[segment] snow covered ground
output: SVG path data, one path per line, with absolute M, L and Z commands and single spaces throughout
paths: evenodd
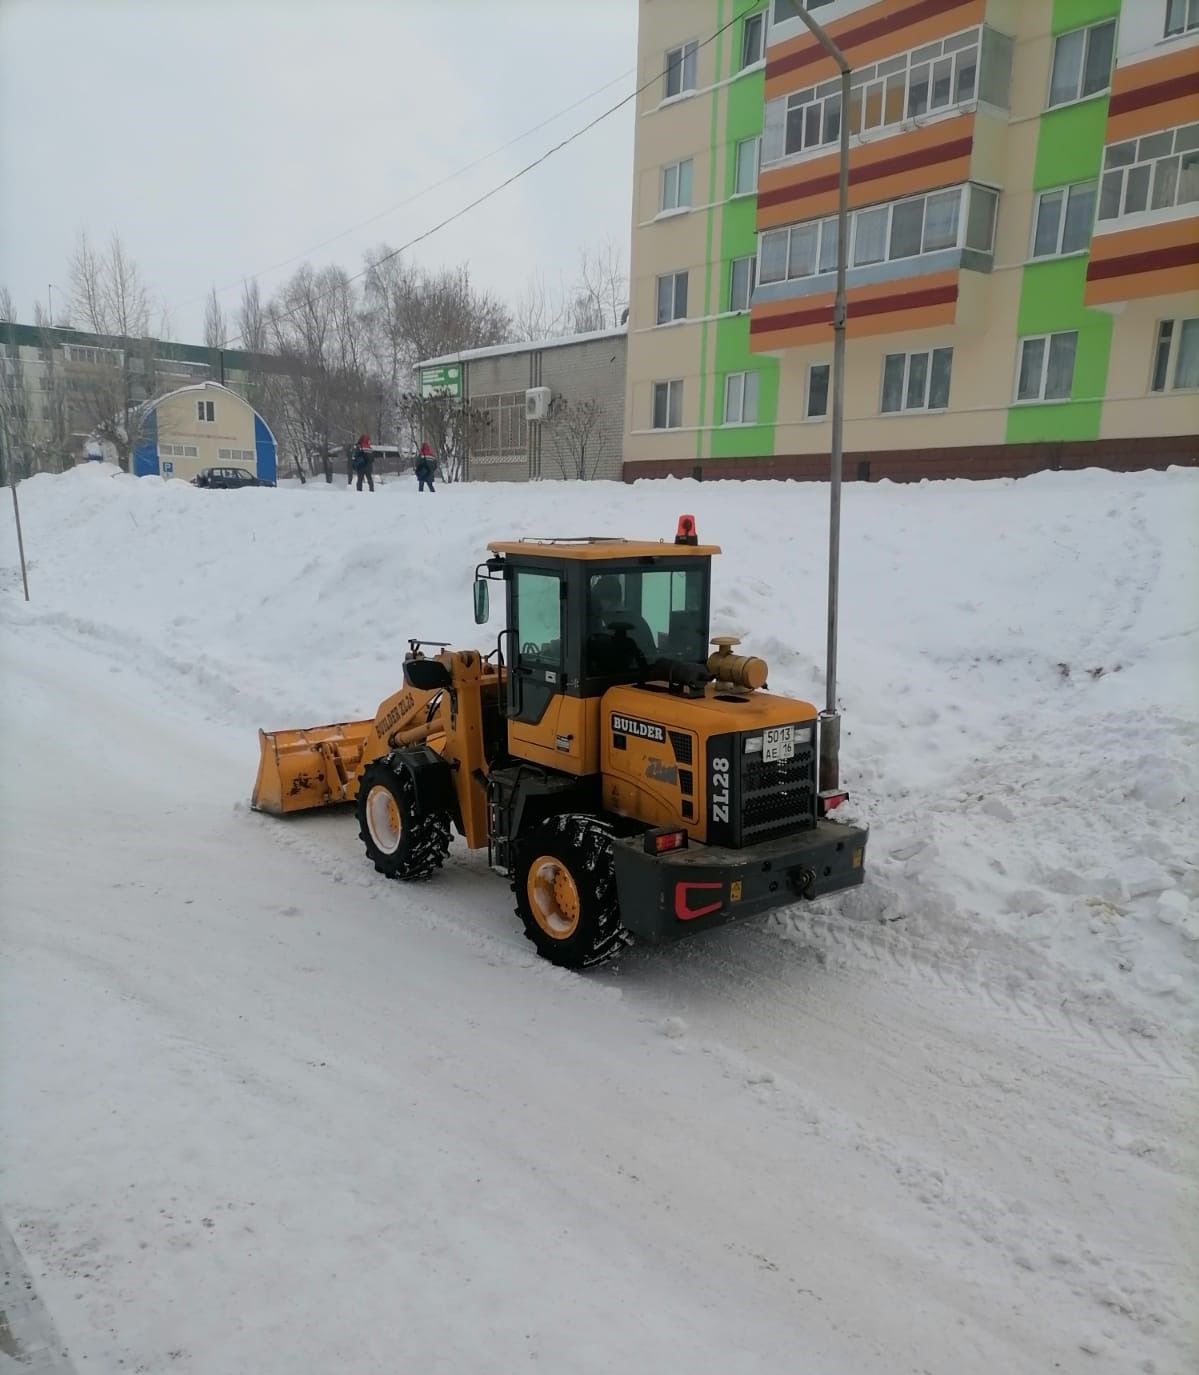
M 772 664 L 771 687 L 819 701 L 822 688 L 826 491 L 811 485 L 685 484 L 440 488 L 434 498 L 392 481 L 371 497 L 338 484 L 229 493 L 131 479 L 96 466 L 20 488 L 33 603 L 23 605 L 9 513 L 0 514 L 0 922 L 0 1211 L 77 1371 L 118 1372 L 793 1372 L 797 1375 L 1190 1370 L 1194 1200 L 1192 1044 L 1199 1015 L 1199 854 L 1195 848 L 1199 679 L 1199 473 L 1046 475 L 1018 482 L 846 488 L 841 659 L 844 777 L 872 834 L 863 889 L 656 952 L 638 950 L 584 978 L 539 964 L 521 934 L 504 884 L 457 842 L 439 880 L 411 890 L 366 867 L 348 815 L 266 819 L 247 811 L 258 729 L 369 715 L 395 684 L 408 635 L 490 646 L 471 620 L 469 582 L 487 539 L 528 533 L 670 535 L 682 510 L 726 550 L 715 571 L 713 630 L 738 633 Z

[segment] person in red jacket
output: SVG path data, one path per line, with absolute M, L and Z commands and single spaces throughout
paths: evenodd
M 368 482 L 370 492 L 374 492 L 373 475 L 373 453 L 370 447 L 370 440 L 369 435 L 363 433 L 359 438 L 353 452 L 352 463 L 353 469 L 357 476 L 356 490 L 361 491 L 363 486 L 363 478 Z
M 434 481 L 436 474 L 436 463 L 432 448 L 428 442 L 424 442 L 421 446 L 417 462 L 415 466 L 415 473 L 418 478 L 419 485 L 418 492 L 424 492 L 427 483 L 429 492 L 435 492 Z

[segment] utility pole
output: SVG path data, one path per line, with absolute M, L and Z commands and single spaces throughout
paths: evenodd
M 6 425 L 0 423 L 0 439 L 3 443 L 4 452 L 3 456 L 8 476 L 12 498 L 24 595 L 24 599 L 27 603 L 30 599 L 17 492 L 17 482 L 11 444 Z
M 796 6 L 800 18 L 841 71 L 841 84 L 839 189 L 837 223 L 837 260 L 833 319 L 834 341 L 832 373 L 832 424 L 830 462 L 830 503 L 825 708 L 821 715 L 819 775 L 819 792 L 832 794 L 840 789 L 839 768 L 840 716 L 837 709 L 836 686 L 838 636 L 840 516 L 843 453 L 846 304 L 846 273 L 848 236 L 849 113 L 852 69 L 841 50 L 818 22 L 811 17 L 803 3 Z

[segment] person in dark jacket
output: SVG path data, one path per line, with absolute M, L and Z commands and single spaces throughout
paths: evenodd
M 434 481 L 436 470 L 435 458 L 429 442 L 424 442 L 421 446 L 415 468 L 415 473 L 418 479 L 419 485 L 418 491 L 423 492 L 427 484 L 429 492 L 435 492 Z
M 362 491 L 364 477 L 368 484 L 370 492 L 374 492 L 373 475 L 373 452 L 370 447 L 370 440 L 369 435 L 363 434 L 359 438 L 353 452 L 352 465 L 357 477 L 356 490 Z

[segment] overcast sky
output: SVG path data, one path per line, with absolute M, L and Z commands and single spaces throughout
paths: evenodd
M 383 241 L 397 247 L 512 173 L 634 88 L 637 0 L 140 0 L 0 0 L 0 283 L 12 290 L 18 318 L 27 321 L 53 282 L 56 318 L 78 229 L 102 241 L 117 229 L 156 297 L 168 307 L 172 338 L 201 342 L 204 296 L 215 282 L 227 307 L 235 306 L 243 277 L 256 275 L 267 296 L 304 259 L 359 269 L 364 251 Z M 513 300 L 536 271 L 554 283 L 574 275 L 580 248 L 612 235 L 628 253 L 633 119 L 631 103 L 512 186 L 412 250 L 417 261 L 430 267 L 467 261 L 477 282 Z M 616 83 L 475 169 L 401 207 L 402 202 L 610 82 Z

